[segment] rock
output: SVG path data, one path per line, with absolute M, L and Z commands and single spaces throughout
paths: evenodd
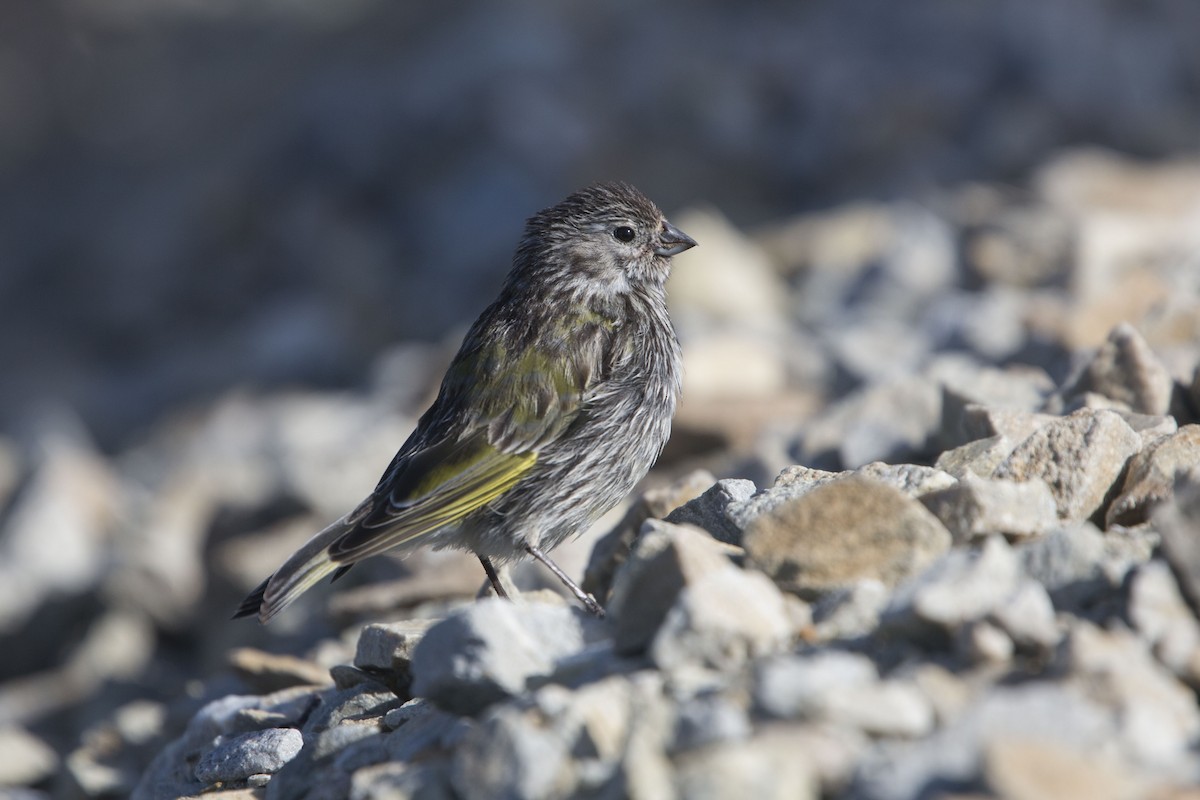
M 938 427 L 940 419 L 940 392 L 932 382 L 921 376 L 908 376 L 870 385 L 841 399 L 818 417 L 806 424 L 802 440 L 795 449 L 798 462 L 852 468 L 874 461 L 898 462 L 914 460 L 925 452 L 927 442 Z
M 1108 759 L 1050 742 L 1029 740 L 1023 737 L 1005 737 L 986 742 L 984 756 L 984 778 L 989 788 L 1004 800 L 1042 800 L 1047 797 L 1059 800 L 1123 800 L 1144 795 L 1146 785 Z
M 893 629 L 932 626 L 947 634 L 954 634 L 967 623 L 984 618 L 1010 600 L 1017 591 L 1021 576 L 1021 569 L 1018 557 L 1002 538 L 993 536 L 987 539 L 979 549 L 953 549 L 921 573 L 897 589 L 885 611 L 883 625 Z
M 856 477 L 828 483 L 753 518 L 747 527 L 744 540 L 748 558 L 785 589 L 806 597 L 845 587 L 861 579 L 875 579 L 890 586 L 919 571 L 950 546 L 950 534 L 922 505 L 898 490 L 874 480 Z
M 990 477 L 1003 460 L 1015 449 L 1016 442 L 1004 436 L 998 435 L 974 440 L 943 452 L 938 457 L 934 466 L 960 480 L 969 474 L 985 478 Z
M 1056 620 L 1054 607 L 1049 595 L 1041 583 L 1025 578 L 1009 598 L 991 611 L 989 618 L 1010 638 L 1019 651 L 1041 653 L 1049 652 L 1061 640 L 1061 632 Z
M 376 623 L 365 626 L 359 636 L 353 665 L 371 674 L 381 676 L 385 684 L 400 694 L 406 694 L 412 682 L 411 665 L 414 650 L 426 631 L 435 623 L 431 620 L 408 620 L 395 623 Z
M 684 587 L 654 637 L 649 652 L 654 663 L 667 671 L 699 665 L 729 672 L 753 658 L 781 650 L 790 643 L 792 627 L 784 599 L 770 579 L 760 573 L 742 570 L 730 564 L 706 573 Z
M 254 648 L 236 648 L 228 653 L 229 665 L 239 677 L 255 690 L 265 693 L 269 693 L 296 686 L 329 684 L 329 672 L 313 662 L 292 656 L 268 653 Z
M 388 712 L 401 706 L 404 701 L 377 684 L 369 683 L 345 689 L 329 688 L 319 695 L 320 701 L 303 722 L 304 748 L 274 775 L 267 787 L 266 800 L 331 800 L 344 797 L 350 792 L 351 776 L 359 769 L 388 759 L 383 720 Z
M 1112 503 L 1106 514 L 1106 523 L 1128 526 L 1137 525 L 1149 519 L 1154 507 L 1170 497 L 1178 474 L 1184 472 L 1200 482 L 1200 425 L 1188 425 L 1137 453 L 1129 462 L 1129 467 L 1121 492 Z
M 1161 534 L 1163 554 L 1173 570 L 1181 591 L 1196 616 L 1200 619 L 1200 534 L 1197 523 L 1200 518 L 1200 480 L 1184 476 L 1176 485 L 1174 498 L 1155 511 L 1152 521 L 1154 526 Z
M 602 601 L 610 595 L 615 574 L 627 560 L 646 520 L 665 518 L 676 509 L 699 497 L 714 485 L 715 479 L 712 474 L 704 470 L 696 470 L 666 486 L 646 491 L 633 504 L 619 523 L 596 542 L 585 570 L 582 587 Z
M 351 780 L 349 800 L 457 800 L 451 785 L 449 764 L 444 760 L 415 763 L 390 762 L 364 767 L 354 772 Z
M 1012 660 L 1015 649 L 1013 641 L 1002 629 L 987 621 L 972 621 L 958 630 L 957 641 L 958 648 L 964 655 L 968 663 L 991 665 L 1000 665 L 1007 664 Z
M 132 794 L 133 800 L 155 800 L 159 798 L 197 795 L 206 788 L 206 784 L 196 779 L 193 766 L 212 749 L 213 742 L 219 737 L 230 737 L 264 727 L 274 727 L 276 722 L 298 721 L 301 715 L 307 717 L 320 702 L 316 690 L 309 686 L 284 690 L 265 696 L 229 695 L 206 704 L 191 718 L 183 734 L 160 751 L 142 775 Z M 254 711 L 265 712 L 265 716 L 256 718 L 248 713 Z
M 301 732 L 293 728 L 271 728 L 265 730 L 246 733 L 226 739 L 218 738 L 216 746 L 200 760 L 195 769 L 196 778 L 205 784 L 230 783 L 245 779 L 253 775 L 274 773 L 299 753 L 303 745 Z
M 1147 641 L 1158 660 L 1178 677 L 1194 688 L 1200 687 L 1200 623 L 1187 607 L 1167 563 L 1156 560 L 1141 566 L 1134 573 L 1129 583 L 1128 616 L 1135 629 Z
M 683 397 L 734 401 L 776 397 L 787 388 L 788 378 L 787 361 L 778 334 L 756 333 L 738 327 L 717 332 L 698 332 L 687 340 L 683 347 L 683 357 L 689 368 L 684 372 Z
M 939 435 L 940 440 L 946 447 L 955 447 L 980 439 L 999 437 L 1014 443 L 1022 443 L 1039 430 L 1059 418 L 1054 415 L 1029 411 L 993 408 L 973 403 L 967 403 L 954 415 L 944 419 Z M 956 413 L 952 405 L 948 413 Z
M 691 524 L 706 530 L 716 539 L 740 547 L 742 532 L 727 515 L 726 511 L 732 504 L 744 502 L 754 495 L 757 490 L 752 481 L 739 479 L 725 479 L 715 483 L 701 495 L 676 508 L 666 517 L 666 521 L 675 524 Z
M 865 636 L 875 629 L 890 596 L 887 588 L 877 580 L 868 579 L 855 582 L 848 587 L 828 593 L 821 598 L 813 609 L 813 619 L 817 641 L 826 642 Z
M 1059 523 L 1055 499 L 1048 486 L 1038 479 L 1020 482 L 984 478 L 968 473 L 953 487 L 921 496 L 921 501 L 948 529 L 957 543 L 966 543 L 995 533 L 1017 539 L 1038 536 L 1056 527 Z
M 689 800 L 721 800 L 725 798 L 750 797 L 768 800 L 817 800 L 820 796 L 818 777 L 801 747 L 808 739 L 792 735 L 791 731 L 778 730 L 764 732 L 747 741 L 720 744 L 688 752 L 676 760 L 676 782 L 679 797 Z
M 1119 409 L 1114 409 L 1141 438 L 1143 448 L 1177 432 L 1179 428 L 1179 423 L 1173 415 L 1152 415 L 1140 414 Z
M 618 653 L 631 654 L 643 651 L 650 643 L 684 588 L 697 582 L 707 574 L 730 566 L 727 547 L 697 528 L 651 521 L 644 526 L 642 534 L 635 543 L 629 559 L 615 577 L 607 612 L 613 623 L 614 646 Z
M 933 726 L 932 708 L 921 692 L 907 682 L 879 681 L 875 666 L 866 657 L 838 651 L 827 651 L 810 657 L 786 656 L 770 659 L 760 663 L 755 673 L 754 694 L 757 706 L 771 716 L 785 719 L 800 718 L 856 728 L 870 735 L 889 736 L 917 736 L 928 732 Z
M 743 698 L 733 699 L 730 694 L 713 691 L 695 696 L 686 703 L 680 705 L 671 750 L 676 753 L 703 748 L 722 742 L 743 741 L 751 737 L 752 727 Z
M 565 606 L 541 604 L 519 604 L 496 598 L 482 600 L 455 612 L 426 631 L 411 656 L 412 694 L 431 700 L 441 708 L 463 715 L 473 715 L 499 700 L 523 693 L 530 679 L 551 674 L 557 661 L 579 651 L 596 633 L 594 621 L 582 619 L 581 612 Z
M 1136 413 L 1164 416 L 1168 411 L 1172 400 L 1173 382 L 1170 374 L 1157 358 L 1143 337 L 1133 326 L 1123 322 L 1113 329 L 1106 340 L 1073 383 L 1062 392 L 1067 396 L 1077 396 L 1087 392 L 1095 392 L 1123 404 Z
M 0 634 L 9 635 L 21 630 L 27 619 L 46 599 L 54 595 L 81 594 L 98 583 L 105 565 L 106 549 L 111 543 L 123 490 L 120 481 L 102 458 L 85 443 L 61 431 L 44 436 L 29 474 L 5 512 L 3 535 L 0 539 Z M 34 646 L 36 631 L 31 631 L 25 647 Z
M 715 210 L 687 211 L 676 220 L 682 229 L 692 231 L 692 235 L 706 240 L 707 251 L 694 250 L 687 258 L 687 268 L 673 278 L 669 298 L 672 315 L 681 330 L 710 330 L 714 327 L 734 323 L 743 328 L 757 329 L 769 333 L 776 332 L 783 321 L 782 314 L 787 292 L 763 251 Z M 730 271 L 729 264 L 738 264 L 738 270 Z
M 850 375 L 855 381 L 867 384 L 899 379 L 917 372 L 925 356 L 933 347 L 920 330 L 915 330 L 905 322 L 897 319 L 880 318 L 861 322 L 830 337 L 827 346 L 834 356 L 838 367 Z
M 1044 586 L 1058 605 L 1072 607 L 1087 603 L 1090 599 L 1112 588 L 1103 568 L 1107 557 L 1105 537 L 1094 525 L 1085 522 L 1074 526 L 1061 528 L 1039 539 L 1019 544 L 1016 550 L 1024 572 Z
M 765 659 L 755 665 L 754 676 L 754 697 L 757 707 L 770 716 L 786 719 L 816 715 L 825 697 L 836 691 L 856 691 L 878 681 L 876 666 L 866 656 L 839 650 L 824 650 L 807 655 L 784 655 Z
M 851 471 L 833 472 L 796 465 L 788 466 L 780 472 L 769 489 L 732 502 L 725 507 L 725 515 L 738 529 L 744 529 L 752 519 L 824 485 L 854 477 L 868 478 L 891 486 L 912 497 L 919 497 L 924 494 L 953 486 L 956 482 L 953 476 L 932 467 L 909 464 L 887 464 L 880 462 L 873 462 Z
M 4 726 L 0 730 L 0 773 L 0 787 L 30 786 L 39 783 L 53 775 L 58 766 L 59 759 L 56 753 L 44 741 L 21 728 Z
M 893 487 L 913 498 L 919 498 L 927 494 L 952 487 L 956 483 L 956 479 L 948 473 L 933 467 L 911 464 L 887 464 L 880 462 L 872 462 L 852 471 L 851 475 L 872 479 Z
M 1062 651 L 1063 667 L 1092 696 L 1112 709 L 1120 721 L 1118 741 L 1130 759 L 1147 768 L 1161 771 L 1165 777 L 1190 761 L 1189 748 L 1200 733 L 1200 713 L 1194 694 L 1151 657 L 1147 646 L 1126 630 L 1105 631 L 1084 621 L 1076 621 L 1069 631 Z
M 975 779 L 984 743 L 997 738 L 1010 736 L 1062 744 L 1082 752 L 1095 752 L 1115 736 L 1116 721 L 1110 711 L 1085 696 L 1076 687 L 1044 682 L 1034 682 L 1013 686 L 993 686 L 950 723 L 917 740 L 893 740 L 881 742 L 862 758 L 846 796 L 871 800 L 904 800 L 920 796 L 924 788 L 936 783 L 943 785 L 968 785 Z
M 456 752 L 452 769 L 452 783 L 456 795 L 464 800 L 482 800 L 499 797 L 524 798 L 570 797 L 577 781 L 566 741 L 559 737 L 553 728 L 542 724 L 536 711 L 505 705 L 497 708 L 468 733 Z
M 1070 520 L 1084 520 L 1103 510 L 1108 495 L 1128 460 L 1140 447 L 1140 438 L 1115 412 L 1082 410 L 1045 426 L 1021 443 L 993 474 L 994 478 L 1022 481 L 1040 478 L 1050 487 L 1054 495 L 1060 518 Z
M 1007 419 L 1038 420 L 1044 418 L 1032 413 L 1041 406 L 1045 398 L 1054 388 L 1053 382 L 1043 370 L 1027 367 L 1012 367 L 1002 370 L 967 363 L 943 361 L 934 367 L 934 375 L 942 386 L 941 423 L 937 436 L 939 444 L 945 448 L 957 447 L 979 438 L 995 435 L 996 422 Z

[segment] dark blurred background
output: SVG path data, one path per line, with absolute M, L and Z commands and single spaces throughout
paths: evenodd
M 1200 4 L 1192 0 L 829 0 L 801 2 L 438 3 L 185 0 L 13 0 L 0 13 L 0 430 L 18 435 L 49 408 L 65 406 L 78 412 L 104 449 L 114 450 L 173 405 L 209 399 L 230 386 L 355 386 L 380 350 L 400 339 L 444 340 L 471 319 L 500 283 L 524 216 L 593 179 L 623 178 L 638 184 L 667 210 L 713 205 L 744 228 L 852 198 L 893 198 L 964 180 L 1017 181 L 1058 147 L 1091 142 L 1143 157 L 1194 151 L 1200 140 Z

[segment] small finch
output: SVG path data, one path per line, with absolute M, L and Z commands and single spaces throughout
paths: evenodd
M 603 615 L 599 605 L 546 556 L 554 547 L 583 530 L 622 499 L 649 470 L 668 439 L 681 381 L 681 352 L 667 309 L 665 293 L 671 258 L 697 243 L 669 222 L 652 202 L 627 183 L 604 183 L 586 188 L 530 218 L 499 296 L 474 323 L 444 377 L 438 394 L 367 499 L 306 543 L 244 601 L 234 617 L 255 615 L 265 623 L 326 575 L 336 579 L 358 561 L 389 551 L 403 552 L 420 545 L 470 551 L 477 555 L 496 593 L 506 596 L 494 566 L 531 556 L 546 565 L 593 614 Z

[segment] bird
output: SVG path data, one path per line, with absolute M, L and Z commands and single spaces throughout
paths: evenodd
M 371 492 L 360 504 L 311 538 L 245 599 L 233 618 L 255 616 L 265 624 L 328 574 L 336 581 L 356 562 L 390 551 L 403 553 L 420 546 L 466 550 L 477 556 L 496 595 L 507 597 L 496 567 L 530 557 L 544 564 L 589 612 L 603 617 L 602 606 L 548 557 L 553 547 L 578 534 L 623 499 L 653 466 L 668 439 L 682 384 L 682 351 L 665 302 L 672 258 L 697 245 L 695 240 L 669 222 L 656 205 L 628 182 L 594 183 L 528 218 L 497 299 L 473 323 L 445 374 L 438 393 Z

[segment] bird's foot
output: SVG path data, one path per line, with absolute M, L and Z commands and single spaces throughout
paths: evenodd
M 591 614 L 602 619 L 605 615 L 604 610 L 593 595 L 586 592 L 540 549 L 532 545 L 525 545 L 526 551 L 537 560 L 544 564 L 571 592 Z

